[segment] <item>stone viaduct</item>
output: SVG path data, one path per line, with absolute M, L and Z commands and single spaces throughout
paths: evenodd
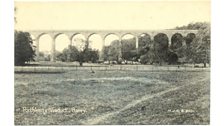
M 52 39 L 51 45 L 51 61 L 55 61 L 55 41 L 58 35 L 64 34 L 67 35 L 70 41 L 71 46 L 72 44 L 72 39 L 75 35 L 80 34 L 82 34 L 86 39 L 88 42 L 89 37 L 94 34 L 96 34 L 100 35 L 102 39 L 104 44 L 103 43 L 103 47 L 105 43 L 105 38 L 109 35 L 113 34 L 118 36 L 120 42 L 122 38 L 122 37 L 128 34 L 130 34 L 134 36 L 136 41 L 136 49 L 138 49 L 138 36 L 143 35 L 141 34 L 146 34 L 150 36 L 152 40 L 155 35 L 159 33 L 163 33 L 167 35 L 169 39 L 169 43 L 171 42 L 171 38 L 175 33 L 179 33 L 183 35 L 181 36 L 186 36 L 187 34 L 192 33 L 196 34 L 199 31 L 195 30 L 31 30 L 26 32 L 29 32 L 32 36 L 33 34 L 34 39 L 36 42 L 36 50 L 37 60 L 39 56 L 39 40 L 41 36 L 46 34 L 50 35 Z

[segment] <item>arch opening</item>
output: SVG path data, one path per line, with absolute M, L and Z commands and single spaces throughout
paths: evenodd
M 55 39 L 55 48 L 56 52 L 61 52 L 66 48 L 67 48 L 70 43 L 70 41 L 67 35 L 63 34 L 60 34 L 56 36 Z
M 102 51 L 103 45 L 103 41 L 102 37 L 98 34 L 94 33 L 95 34 L 92 34 L 88 37 L 89 47 L 90 48 L 94 50 Z
M 86 40 L 85 36 L 79 33 L 74 35 L 73 34 L 72 41 L 72 46 L 74 46 L 80 51 L 81 51 L 85 48 L 86 44 Z
M 50 35 L 46 34 L 43 34 L 39 36 L 39 59 L 38 57 L 39 61 L 50 61 L 52 46 L 52 37 Z

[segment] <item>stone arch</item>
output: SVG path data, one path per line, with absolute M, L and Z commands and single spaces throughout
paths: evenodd
M 56 39 L 58 36 L 63 35 L 67 35 L 65 36 L 70 37 L 65 33 L 60 32 L 60 33 L 55 34 L 53 38 Z
M 48 39 L 52 39 L 51 40 L 47 42 L 50 42 L 47 44 L 52 44 L 52 41 L 53 39 L 51 35 L 47 33 L 42 33 L 39 35 L 38 36 L 36 40 L 38 39 L 39 43 L 40 50 L 44 50 L 40 47 L 43 47 L 41 45 L 43 37 L 47 38 L 46 37 L 48 37 Z M 45 41 L 45 43 L 46 43 L 46 42 Z
M 97 35 L 101 36 L 102 39 L 102 37 L 99 33 L 95 32 L 91 33 L 87 36 L 87 42 L 92 35 Z
M 92 33 L 87 37 L 87 41 L 89 42 L 89 47 L 93 49 L 97 49 L 97 50 L 101 51 L 103 47 L 103 42 L 104 44 L 102 36 L 100 34 L 96 33 Z M 91 40 L 92 39 L 94 40 Z
M 42 32 L 44 33 L 40 33 L 38 36 L 37 34 L 36 41 L 37 39 L 40 40 L 38 39 L 44 35 L 47 35 L 51 37 L 53 40 L 53 36 L 50 34 L 46 32 Z
M 136 35 L 130 32 L 122 34 L 120 38 L 122 39 L 124 36 L 129 35 L 133 36 L 135 39 Z
M 82 33 L 78 32 L 73 34 L 70 36 L 71 41 L 74 37 L 75 36 L 80 34 L 83 35 L 85 37 Z
M 52 55 L 53 51 L 52 53 L 53 48 L 52 50 L 53 39 L 51 35 L 46 33 L 41 33 L 36 39 L 38 42 L 38 52 L 37 57 L 38 55 L 38 60 L 44 61 L 43 60 L 47 61 L 52 60 Z
M 68 47 L 70 43 L 70 41 L 68 35 L 67 35 L 63 33 L 59 33 L 54 36 L 55 46 L 55 50 L 59 52 L 62 52 L 63 49 Z
M 121 39 L 119 35 L 115 33 L 109 33 L 105 35 L 103 39 L 104 43 L 104 46 L 107 46 L 111 44 L 112 43 L 107 43 L 107 40 L 108 36 L 114 36 L 115 38 L 115 35 L 117 39 L 115 40 L 118 40 L 120 43 L 120 39 Z M 111 39 L 112 39 L 112 38 L 111 37 Z

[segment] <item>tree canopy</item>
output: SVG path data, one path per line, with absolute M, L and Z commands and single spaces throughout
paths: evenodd
M 184 39 L 182 35 L 179 33 L 175 33 L 171 38 L 171 44 L 170 48 L 173 50 L 177 49 L 181 47 L 182 47 L 182 43 Z
M 136 42 L 135 38 L 131 38 L 133 39 L 126 39 L 121 41 L 122 45 L 122 58 L 125 60 L 131 61 L 135 60 L 137 56 L 136 47 Z
M 206 22 L 194 22 L 196 23 L 193 22 L 191 23 L 187 24 L 189 25 L 179 26 L 178 26 L 173 29 L 180 30 L 195 30 L 204 29 L 208 27 L 209 24 L 210 26 L 210 23 Z
M 119 61 L 120 56 L 121 54 L 120 53 L 121 51 L 120 42 L 116 40 L 114 41 L 113 41 L 109 47 L 108 53 L 108 57 L 109 61 Z
M 146 34 L 143 34 L 138 37 L 139 48 L 141 49 L 147 46 L 152 42 L 151 39 L 150 35 Z
M 192 60 L 194 64 L 195 63 L 203 63 L 204 65 L 204 67 L 206 67 L 206 63 L 210 63 L 210 40 L 211 42 L 210 37 L 210 25 L 206 25 L 208 26 L 205 29 L 204 27 L 199 29 L 198 33 L 197 33 L 196 37 L 189 48 L 189 53 L 188 58 Z
M 96 63 L 97 62 L 99 58 L 99 54 L 98 50 L 93 50 L 95 49 L 88 48 L 88 44 L 86 44 L 83 48 L 78 50 L 75 46 L 72 46 L 70 45 L 61 52 L 63 53 L 58 53 L 56 57 L 57 57 L 57 59 L 62 61 L 65 62 L 65 61 L 68 62 L 72 62 L 77 61 L 81 64 L 79 65 L 82 66 L 83 62 L 89 62 L 89 61 L 93 63 Z
M 165 62 L 167 54 L 169 44 L 169 40 L 167 35 L 163 33 L 158 33 L 158 34 L 154 36 L 154 42 L 153 47 L 154 45 L 154 51 L 156 58 L 156 60 L 157 58 L 160 64 L 162 64 L 160 63 Z

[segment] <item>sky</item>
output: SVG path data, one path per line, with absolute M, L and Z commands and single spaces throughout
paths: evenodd
M 84 29 L 92 30 L 131 30 L 137 30 L 135 29 L 144 30 L 169 29 L 178 26 L 186 25 L 192 22 L 199 22 L 210 21 L 210 0 L 185 0 L 173 1 L 169 0 L 165 2 L 160 0 L 158 1 L 121 1 L 123 2 L 111 1 L 106 2 L 98 1 L 87 1 L 48 2 L 24 2 L 20 0 L 16 0 L 15 3 L 16 10 L 15 15 L 17 22 L 15 25 L 15 29 L 20 30 L 74 30 L 86 30 Z M 58 46 L 60 51 L 65 47 L 61 44 L 62 45 Z M 98 44 L 97 48 L 101 48 L 102 45 Z M 60 43 L 66 43 L 65 41 Z

